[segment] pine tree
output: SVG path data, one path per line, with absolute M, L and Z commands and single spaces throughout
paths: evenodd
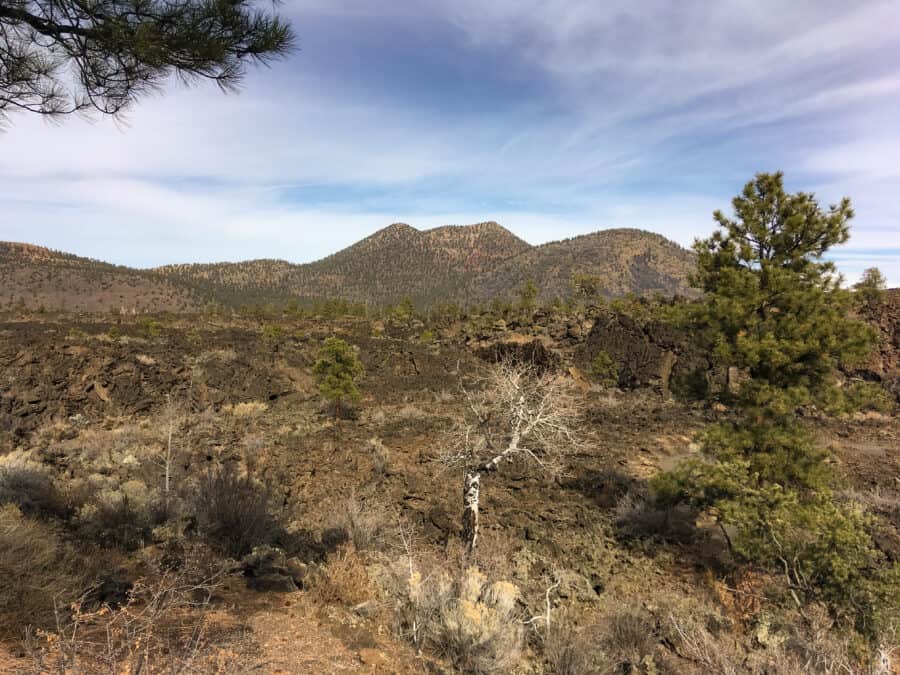
M 526 314 L 534 311 L 538 294 L 538 288 L 533 279 L 528 279 L 517 291 L 519 298 L 519 309 Z
M 158 89 L 173 73 L 183 80 L 202 78 L 214 80 L 222 89 L 234 89 L 239 83 L 248 62 L 266 62 L 290 52 L 294 38 L 290 26 L 278 16 L 254 6 L 252 0 L 213 2 L 199 0 L 0 0 L 0 123 L 11 110 L 23 110 L 46 115 L 59 115 L 92 109 L 108 114 L 118 114 L 139 96 Z
M 874 340 L 871 329 L 848 315 L 853 296 L 841 286 L 833 264 L 822 258 L 832 246 L 846 242 L 853 213 L 848 199 L 823 210 L 811 193 L 786 194 L 781 173 L 757 175 L 733 201 L 735 217 L 713 214 L 721 229 L 695 245 L 699 263 L 695 283 L 706 292 L 695 317 L 714 346 L 713 355 L 719 366 L 742 368 L 750 378 L 733 395 L 734 416 L 730 422 L 712 426 L 701 434 L 702 459 L 685 461 L 674 470 L 657 476 L 651 484 L 657 501 L 666 507 L 685 502 L 697 509 L 710 509 L 729 536 L 733 552 L 747 561 L 769 565 L 783 573 L 788 590 L 799 604 L 802 598 L 827 600 L 837 612 L 845 611 L 859 630 L 873 636 L 884 608 L 896 607 L 888 597 L 900 588 L 888 582 L 888 574 L 869 535 L 869 519 L 856 506 L 834 500 L 827 453 L 801 424 L 797 414 L 803 407 L 827 400 L 836 385 L 834 374 L 836 365 L 864 356 Z
M 325 342 L 312 369 L 317 381 L 320 394 L 333 405 L 335 419 L 339 419 L 344 403 L 353 402 L 360 400 L 361 394 L 357 383 L 364 371 L 363 365 L 359 359 L 353 346 L 338 337 L 328 337 Z
M 883 300 L 887 286 L 887 282 L 881 271 L 876 266 L 865 270 L 859 282 L 854 285 L 855 294 L 859 304 L 871 306 L 879 303 Z

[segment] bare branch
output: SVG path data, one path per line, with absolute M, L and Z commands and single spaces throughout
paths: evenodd
M 441 459 L 447 465 L 465 467 L 463 493 L 463 533 L 470 554 L 477 541 L 481 475 L 496 471 L 503 463 L 521 460 L 536 464 L 547 477 L 557 477 L 563 468 L 565 456 L 579 447 L 574 429 L 581 414 L 580 401 L 572 393 L 566 380 L 558 375 L 529 365 L 503 360 L 459 385 L 466 405 L 465 418 L 451 432 Z

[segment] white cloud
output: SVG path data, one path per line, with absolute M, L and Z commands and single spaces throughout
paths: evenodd
M 461 60 L 482 59 L 482 50 L 502 53 L 502 64 L 532 73 L 536 91 L 517 100 L 497 100 L 497 109 L 452 115 L 405 90 L 394 95 L 389 76 L 377 97 L 315 71 L 316 57 L 305 52 L 270 71 L 251 72 L 244 93 L 226 97 L 210 86 L 175 88 L 139 103 L 121 128 L 109 120 L 68 120 L 56 127 L 20 114 L 0 137 L 0 238 L 29 240 L 117 261 L 143 263 L 278 256 L 300 261 L 325 255 L 397 219 L 421 227 L 496 219 L 534 243 L 609 226 L 632 226 L 656 230 L 684 244 L 712 230 L 711 210 L 724 207 L 752 170 L 785 169 L 792 189 L 814 189 L 825 202 L 849 194 L 858 210 L 853 246 L 882 248 L 899 239 L 900 135 L 894 111 L 900 107 L 900 4 L 892 0 L 846 3 L 805 0 L 797 2 L 597 2 L 564 0 L 442 0 L 384 5 L 358 1 L 295 0 L 284 7 L 303 35 L 306 21 L 350 22 L 360 31 L 371 21 L 453 25 L 464 38 L 453 55 Z M 292 186 L 320 189 L 315 201 L 293 196 Z M 425 78 L 421 88 L 454 86 Z M 353 44 L 335 44 L 334 50 L 351 50 Z

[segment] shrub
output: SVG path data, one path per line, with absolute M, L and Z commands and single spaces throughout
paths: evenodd
M 262 339 L 268 343 L 277 343 L 281 338 L 283 336 L 284 330 L 280 325 L 274 324 L 268 324 L 262 327 Z
M 556 620 L 545 632 L 542 643 L 545 663 L 548 668 L 547 672 L 556 675 L 594 675 L 598 673 L 615 673 L 616 662 L 596 646 L 596 635 L 590 634 L 597 631 L 577 631 L 574 626 Z
M 160 336 L 162 332 L 162 324 L 157 320 L 150 318 L 146 318 L 141 321 L 141 329 L 146 337 L 152 339 Z
M 357 498 L 354 492 L 342 502 L 337 509 L 335 525 L 346 533 L 348 541 L 352 543 L 357 551 L 361 551 L 373 548 L 377 548 L 384 543 L 385 533 L 389 524 L 387 511 L 382 505 L 370 502 L 366 503 Z
M 258 416 L 268 410 L 268 404 L 261 401 L 250 401 L 248 402 L 241 402 L 234 404 L 230 404 L 223 407 L 223 411 L 229 413 L 238 418 L 245 418 Z
M 470 566 L 458 583 L 453 598 L 441 609 L 440 620 L 433 637 L 440 651 L 461 671 L 469 673 L 485 673 L 508 672 L 517 664 L 521 656 L 522 638 L 521 622 L 517 620 L 515 608 L 519 595 L 518 587 L 504 581 L 489 583 L 484 575 L 476 568 Z
M 456 670 L 467 673 L 485 673 L 510 672 L 520 660 L 523 634 L 522 625 L 516 614 L 516 604 L 520 591 L 513 584 L 503 581 L 491 583 L 479 569 L 469 566 L 455 582 L 443 569 L 425 578 L 417 568 L 411 567 L 404 580 L 398 606 L 401 631 L 418 647 L 428 646 L 449 660 Z
M 248 474 L 241 474 L 233 464 L 209 468 L 201 477 L 194 496 L 194 506 L 200 532 L 232 557 L 239 557 L 247 554 L 256 546 L 274 543 L 281 534 L 281 527 L 268 511 L 272 500 L 270 489 Z
M 885 414 L 889 413 L 893 410 L 895 403 L 891 395 L 880 383 L 860 381 L 851 383 L 843 387 L 829 390 L 827 399 L 824 403 L 825 411 L 832 415 L 837 415 L 858 412 L 873 411 Z
M 26 625 L 49 628 L 55 624 L 55 607 L 67 607 L 88 584 L 87 574 L 73 549 L 62 542 L 56 530 L 48 524 L 29 519 L 14 505 L 0 506 L 0 580 L 0 629 L 2 633 L 18 633 Z
M 29 643 L 35 664 L 34 672 L 97 673 L 249 672 L 253 665 L 231 649 L 222 649 L 223 643 L 233 642 L 234 628 L 225 623 L 208 621 L 206 612 L 211 597 L 222 577 L 221 572 L 207 567 L 204 562 L 189 557 L 181 567 L 164 569 L 152 567 L 149 575 L 136 580 L 121 606 L 92 608 L 73 602 L 70 620 L 47 632 L 39 632 Z
M 369 600 L 372 596 L 373 590 L 365 567 L 359 555 L 352 545 L 342 545 L 328 555 L 325 563 L 314 578 L 312 586 L 316 595 L 323 603 L 337 603 L 350 606 L 354 606 Z
M 837 502 L 827 496 L 818 496 L 809 500 L 800 500 L 791 493 L 782 494 L 762 493 L 757 498 L 762 505 L 748 499 L 734 506 L 729 516 L 737 529 L 733 542 L 735 551 L 747 560 L 763 562 L 783 571 L 787 588 L 803 594 L 807 600 L 820 600 L 828 603 L 834 613 L 869 638 L 876 639 L 900 609 L 900 565 L 886 565 L 883 553 L 876 548 L 869 533 L 874 523 L 856 504 Z
M 598 630 L 597 643 L 621 665 L 629 664 L 636 668 L 646 656 L 652 656 L 657 640 L 655 619 L 647 612 L 637 607 L 626 607 L 607 617 Z
M 369 442 L 369 448 L 372 455 L 372 465 L 373 473 L 377 476 L 385 476 L 390 473 L 391 461 L 390 453 L 381 440 L 374 436 Z
M 613 522 L 619 535 L 624 538 L 657 537 L 664 540 L 685 543 L 691 543 L 696 535 L 695 514 L 685 507 L 665 508 L 657 508 L 651 501 L 640 495 L 628 493 L 617 503 L 613 511 Z
M 142 547 L 150 538 L 153 527 L 163 521 L 165 510 L 157 503 L 145 485 L 137 481 L 128 481 L 118 488 L 101 492 L 78 510 L 78 519 L 82 532 L 87 536 L 103 546 L 132 550 Z
M 27 460 L 16 453 L 0 459 L 0 505 L 15 504 L 23 513 L 50 516 L 68 516 L 68 508 L 65 498 L 57 489 L 53 480 L 44 468 L 39 463 Z
M 591 361 L 588 373 L 591 377 L 604 386 L 615 386 L 618 382 L 619 374 L 617 365 L 610 355 L 606 351 L 602 350 L 595 355 Z

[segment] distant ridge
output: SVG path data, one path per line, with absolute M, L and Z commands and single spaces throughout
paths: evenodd
M 543 300 L 570 295 L 572 277 L 580 272 L 598 275 L 607 296 L 656 292 L 668 295 L 689 293 L 688 277 L 694 267 L 693 254 L 660 235 L 636 229 L 610 229 L 534 247 L 497 223 L 492 221 L 469 225 L 450 225 L 422 231 L 404 223 L 394 223 L 338 252 L 312 263 L 295 264 L 282 260 L 261 259 L 235 263 L 189 264 L 169 265 L 149 270 L 130 269 L 25 244 L 0 243 L 0 286 L 6 290 L 0 305 L 24 304 L 30 308 L 65 309 L 76 311 L 115 311 L 117 304 L 127 311 L 195 311 L 210 303 L 231 307 L 249 304 L 283 304 L 292 300 L 303 304 L 329 299 L 342 299 L 374 306 L 395 304 L 408 296 L 419 308 L 442 302 L 471 303 L 512 297 L 527 280 L 536 282 Z
M 202 309 L 204 305 L 202 298 L 188 286 L 155 273 L 124 267 L 28 244 L 0 241 L 0 307 L 7 308 L 23 307 L 32 310 L 80 312 L 190 312 Z

